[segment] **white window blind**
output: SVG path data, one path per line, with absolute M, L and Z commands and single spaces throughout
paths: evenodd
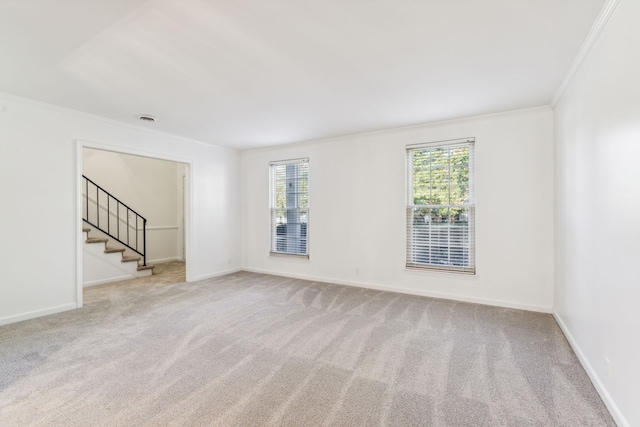
M 309 211 L 308 182 L 309 163 L 307 159 L 296 159 L 287 161 L 271 162 L 270 167 L 270 183 L 271 195 L 270 200 L 271 228 L 270 251 L 271 255 L 290 255 L 308 257 L 308 233 Z
M 407 260 L 406 264 L 408 268 L 422 268 L 475 274 L 475 250 L 474 221 L 475 215 L 473 171 L 474 165 L 474 138 L 469 138 L 461 140 L 449 141 L 411 146 L 407 146 L 407 168 L 408 172 L 407 187 Z

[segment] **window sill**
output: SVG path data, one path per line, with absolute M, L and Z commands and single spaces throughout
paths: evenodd
M 405 266 L 404 270 L 408 273 L 419 275 L 423 275 L 436 276 L 459 279 L 476 280 L 480 278 L 477 272 L 473 273 L 461 271 L 438 269 L 434 268 L 414 267 L 409 267 Z
M 288 260 L 305 261 L 309 261 L 310 259 L 309 255 L 303 255 L 293 254 L 274 252 L 270 252 L 269 254 L 269 258 L 278 259 Z

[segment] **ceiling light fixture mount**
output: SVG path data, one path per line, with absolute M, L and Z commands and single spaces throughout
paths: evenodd
M 141 114 L 136 116 L 139 120 L 152 123 L 156 121 L 156 118 L 153 116 L 145 114 Z

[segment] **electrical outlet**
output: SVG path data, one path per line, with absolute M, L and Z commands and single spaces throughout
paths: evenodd
M 355 274 L 358 275 L 359 275 L 360 271 L 360 270 L 357 266 L 355 269 Z
M 231 264 L 231 258 L 228 258 L 228 264 Z

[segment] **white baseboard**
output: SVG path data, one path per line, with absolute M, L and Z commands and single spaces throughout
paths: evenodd
M 553 315 L 560 328 L 564 334 L 577 357 L 581 363 L 602 399 L 618 426 L 623 427 L 630 427 L 630 425 L 620 411 L 617 405 L 608 392 L 604 384 L 596 372 L 569 330 L 562 318 L 556 310 L 553 310 Z
M 277 272 L 269 270 L 265 270 L 249 268 L 243 268 L 242 270 L 250 272 L 280 276 L 305 280 L 337 284 L 341 285 L 371 289 L 412 295 L 421 296 L 465 302 L 530 311 L 538 312 L 550 314 L 552 311 L 551 307 L 526 304 L 495 299 L 462 296 L 458 295 L 439 292 L 421 290 L 362 282 L 350 281 L 332 278 L 313 276 L 292 274 L 285 272 Z
M 244 269 L 238 268 L 231 268 L 233 269 L 223 270 L 215 273 L 193 277 L 188 280 L 188 282 L 193 282 L 208 279 L 217 277 L 242 271 Z
M 85 288 L 113 282 L 131 279 L 136 278 L 136 276 L 130 275 L 126 275 L 124 276 L 110 277 L 110 278 L 91 281 L 83 283 L 83 288 Z
M 180 257 L 171 257 L 167 258 L 163 258 L 150 260 L 147 260 L 147 264 L 158 264 L 167 262 L 178 261 L 185 261 Z
M 45 309 L 33 311 L 16 315 L 9 316 L 0 318 L 0 326 L 4 325 L 18 322 L 35 318 L 58 313 L 71 310 L 77 308 L 76 303 L 70 303 Z

